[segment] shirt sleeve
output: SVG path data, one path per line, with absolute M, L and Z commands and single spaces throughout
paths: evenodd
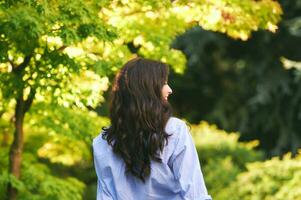
M 108 200 L 112 199 L 111 196 L 108 191 L 105 185 L 102 180 L 102 176 L 100 168 L 100 163 L 102 159 L 103 158 L 99 157 L 97 150 L 97 146 L 99 138 L 98 136 L 97 138 L 93 140 L 92 149 L 93 150 L 94 166 L 97 177 L 97 189 L 96 200 Z
M 193 142 L 192 137 L 185 122 L 182 122 L 181 125 L 176 134 L 180 134 L 174 151 L 170 158 L 171 166 L 175 178 L 179 185 L 180 190 L 180 194 L 184 200 L 212 200 L 211 196 L 209 196 L 205 184 L 199 161 L 197 152 L 195 146 Z
M 96 200 L 103 200 L 102 196 L 104 195 L 102 195 L 104 191 L 103 192 L 102 187 L 100 182 L 98 179 L 97 184 L 97 196 Z

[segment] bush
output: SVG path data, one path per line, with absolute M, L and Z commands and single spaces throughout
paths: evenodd
M 199 156 L 200 161 L 202 169 L 205 179 L 207 188 L 210 194 L 215 198 L 219 193 L 223 189 L 232 183 L 236 178 L 238 174 L 242 172 L 247 170 L 246 165 L 247 163 L 257 161 L 263 159 L 263 153 L 253 149 L 258 145 L 258 141 L 253 141 L 246 143 L 238 142 L 239 137 L 239 133 L 228 133 L 222 130 L 219 130 L 215 125 L 210 125 L 206 122 L 202 122 L 198 125 L 191 125 L 191 131 Z
M 2 161 L 7 160 L 7 152 L 8 153 L 6 149 L 1 149 L 5 154 L 1 154 L 0 182 L 0 199 L 5 199 L 6 191 L 6 187 L 9 182 L 18 189 L 18 199 L 27 200 L 62 200 L 60 199 L 69 200 L 81 200 L 84 191 L 85 185 L 84 183 L 73 177 L 57 177 L 51 174 L 49 168 L 45 165 L 37 162 L 36 158 L 29 154 L 24 154 L 24 157 L 22 165 L 22 172 L 20 180 L 16 179 L 13 175 L 7 173 L 7 163 Z
M 247 165 L 247 171 L 242 173 L 238 175 L 237 180 L 228 187 L 221 191 L 218 199 L 249 200 L 301 200 L 301 150 L 296 158 L 292 158 L 290 154 L 285 155 L 283 159 L 281 159 L 278 157 L 273 158 L 264 162 L 255 162 Z
M 295 158 L 292 158 L 290 154 L 285 155 L 282 159 L 278 157 L 273 158 L 270 160 L 262 161 L 263 156 L 262 152 L 254 150 L 254 147 L 258 145 L 258 141 L 252 141 L 248 143 L 239 142 L 239 133 L 230 133 L 217 129 L 215 125 L 210 125 L 206 122 L 202 122 L 198 125 L 192 125 L 191 131 L 196 145 L 208 191 L 214 200 L 297 200 L 301 200 L 301 150 Z

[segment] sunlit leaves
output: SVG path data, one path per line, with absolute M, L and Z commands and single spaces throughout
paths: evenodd
M 26 139 L 26 146 L 28 146 L 27 151 L 35 153 L 41 158 L 47 159 L 51 162 L 56 163 L 60 163 L 64 165 L 84 165 L 91 162 L 91 143 L 93 138 L 100 133 L 102 127 L 107 126 L 109 122 L 108 118 L 97 116 L 95 112 L 91 111 L 86 111 L 74 108 L 72 109 L 62 106 L 43 103 L 34 104 L 28 115 L 25 119 L 27 125 L 26 132 L 28 132 Z
M 57 163 L 61 163 L 65 165 L 72 165 L 77 164 L 86 160 L 91 160 L 90 148 L 82 141 L 78 140 L 73 140 L 67 137 L 66 137 L 59 135 L 54 135 L 51 137 L 49 137 L 48 141 L 40 148 L 39 149 L 37 153 L 39 157 L 48 159 L 51 161 L 49 162 Z
M 1 60 L 1 68 L 7 68 L 6 72 L 0 74 L 1 83 L 4 97 L 9 98 L 16 97 L 28 89 L 33 88 L 42 96 L 47 93 L 49 95 L 46 98 L 50 99 L 54 91 L 61 91 L 61 95 L 69 95 L 62 92 L 66 85 L 71 85 L 72 77 L 70 76 L 72 73 L 76 74 L 83 73 L 88 67 L 92 69 L 94 64 L 100 58 L 96 56 L 97 60 L 90 58 L 96 53 L 92 51 L 84 52 L 79 56 L 71 54 L 72 48 L 77 48 L 83 51 L 80 47 L 80 43 L 90 36 L 92 36 L 98 41 L 109 41 L 116 37 L 112 26 L 112 28 L 99 18 L 98 13 L 100 9 L 100 5 L 105 5 L 106 1 L 79 1 L 71 2 L 62 0 L 53 2 L 45 1 L 4 2 L 0 7 L 0 21 L 1 27 L 0 34 Z M 93 102 L 90 100 L 86 101 L 89 106 L 95 105 L 101 97 L 97 97 Z M 22 69 L 20 74 L 17 76 L 11 72 L 18 68 Z M 91 94 L 88 92 L 82 92 L 78 98 L 85 99 L 84 94 Z M 24 69 L 20 67 L 24 61 L 25 67 Z M 79 93 L 72 91 L 72 96 Z M 58 92 L 54 98 L 56 100 Z M 106 75 L 103 72 L 102 76 Z
M 103 92 L 107 90 L 109 85 L 108 78 L 106 77 L 101 77 L 92 71 L 86 70 L 87 71 L 82 71 L 78 74 L 67 74 L 64 79 L 60 82 L 53 81 L 53 87 L 49 87 L 49 82 L 45 90 L 37 94 L 37 101 L 46 101 L 50 102 L 57 103 L 66 107 L 75 107 L 85 109 L 85 107 L 89 107 L 94 108 L 99 105 L 104 101 Z M 51 79 L 48 81 L 52 81 Z M 52 98 L 48 97 L 52 96 Z
M 102 127 L 108 125 L 108 119 L 97 116 L 95 112 L 91 111 L 87 111 L 80 109 L 71 109 L 67 107 L 63 106 L 56 105 L 44 103 L 38 103 L 33 106 L 30 112 L 31 117 L 28 120 L 29 125 L 35 127 L 46 128 L 48 132 L 49 136 L 58 134 L 63 135 L 75 140 L 81 140 L 89 144 L 90 144 L 93 137 L 98 134 Z
M 260 29 L 264 29 L 275 32 L 282 13 L 281 7 L 278 2 L 270 0 L 255 1 L 251 0 L 244 1 L 230 0 L 222 0 L 218 1 L 208 0 L 182 1 L 173 1 L 145 2 L 139 1 L 128 0 L 124 1 L 112 1 L 108 7 L 101 9 L 100 17 L 106 21 L 111 25 L 117 28 L 119 37 L 122 42 L 120 45 L 124 45 L 133 44 L 134 48 L 133 52 L 139 55 L 164 61 L 172 65 L 177 72 L 182 72 L 186 61 L 180 52 L 175 51 L 170 48 L 171 41 L 179 34 L 183 32 L 192 26 L 199 25 L 208 30 L 216 31 L 224 33 L 236 39 L 247 40 L 250 36 L 252 31 Z
M 180 1 L 174 3 L 180 5 L 174 8 L 174 11 L 183 17 L 187 23 L 196 23 L 205 29 L 225 33 L 231 37 L 246 40 L 250 37 L 252 31 L 255 31 L 259 29 L 264 29 L 275 32 L 282 13 L 282 10 L 278 2 L 270 0 L 262 0 L 258 1 L 248 0 L 241 1 L 233 0 L 218 0 L 220 1 L 210 0 Z
M 175 50 L 171 50 L 169 46 L 176 35 L 185 31 L 186 24 L 176 15 L 170 12 L 169 9 L 171 5 L 168 1 L 161 1 L 156 3 L 156 6 L 146 5 L 140 5 L 139 2 L 129 1 L 125 4 L 118 4 L 117 1 L 111 4 L 109 8 L 103 8 L 100 13 L 100 17 L 108 20 L 108 23 L 117 28 L 119 35 L 119 46 L 132 45 L 138 50 L 132 50 L 132 52 L 142 56 L 163 61 L 172 65 L 178 71 L 182 71 L 185 64 L 185 59 L 179 51 Z
M 35 87 L 41 91 L 48 91 L 69 83 L 70 77 L 66 74 L 74 72 L 78 73 L 82 67 L 87 67 L 102 76 L 113 72 L 120 68 L 124 62 L 130 58 L 132 53 L 142 56 L 159 60 L 169 63 L 178 72 L 183 72 L 186 61 L 185 57 L 180 51 L 171 49 L 170 44 L 175 37 L 192 26 L 198 24 L 210 30 L 224 32 L 235 38 L 246 39 L 250 36 L 251 31 L 260 28 L 275 30 L 281 11 L 278 3 L 270 0 L 258 1 L 191 1 L 135 1 L 129 0 L 102 2 L 103 7 L 99 7 L 99 3 L 82 1 L 71 2 L 59 1 L 55 3 L 47 2 L 36 2 L 32 4 L 25 2 L 19 4 L 11 3 L 3 5 L 0 21 L 4 26 L 0 41 L 4 49 L 8 43 L 13 51 L 10 56 L 10 64 L 6 62 L 7 66 L 12 64 L 16 65 L 20 64 L 25 55 L 31 55 L 30 65 L 33 70 L 29 73 L 23 83 L 19 81 L 18 85 Z M 8 57 L 3 51 L 2 58 L 7 61 Z M 62 74 L 56 68 L 67 69 Z M 60 84 L 51 84 L 52 80 Z M 22 36 L 18 34 L 23 32 L 27 33 Z M 13 15 L 16 11 L 20 10 L 17 15 Z M 99 42 L 105 40 L 113 42 Z M 5 82 L 10 82 L 16 78 L 12 79 Z M 17 86 L 13 84 L 11 88 Z M 118 34 L 116 39 L 115 32 Z
M 83 55 L 81 55 L 86 63 L 86 66 L 97 74 L 102 77 L 111 75 L 116 73 L 117 70 L 128 60 L 134 56 L 130 51 L 127 45 L 123 44 L 123 40 L 119 38 L 111 42 L 97 40 L 95 37 L 89 37 L 81 43 L 76 46 L 83 51 Z

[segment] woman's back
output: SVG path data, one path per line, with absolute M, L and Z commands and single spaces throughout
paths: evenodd
M 196 150 L 190 134 L 185 122 L 175 117 L 170 117 L 166 125 L 165 130 L 170 136 L 166 145 L 160 155 L 162 162 L 151 161 L 151 171 L 150 176 L 146 179 L 144 183 L 139 179 L 131 174 L 125 172 L 126 168 L 125 164 L 122 158 L 113 152 L 112 146 L 108 144 L 101 134 L 93 140 L 93 146 L 95 167 L 98 178 L 97 200 L 145 200 L 149 199 L 156 200 L 176 200 L 180 199 L 203 200 L 210 200 L 211 198 L 207 193 Z

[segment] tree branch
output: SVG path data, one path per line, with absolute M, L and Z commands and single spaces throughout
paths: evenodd
M 12 67 L 12 69 L 15 69 L 16 67 L 12 60 L 8 59 L 8 60 Z
M 69 46 L 64 45 L 57 49 L 58 51 L 62 51 Z
M 35 88 L 31 88 L 30 92 L 28 96 L 28 97 L 24 103 L 24 113 L 26 113 L 29 109 L 35 97 L 36 91 L 36 89 Z
M 25 56 L 24 61 L 17 67 L 13 68 L 12 72 L 13 70 L 13 74 L 14 73 L 18 74 L 25 69 L 25 68 L 29 63 L 32 56 L 33 55 L 27 55 L 29 56 Z

